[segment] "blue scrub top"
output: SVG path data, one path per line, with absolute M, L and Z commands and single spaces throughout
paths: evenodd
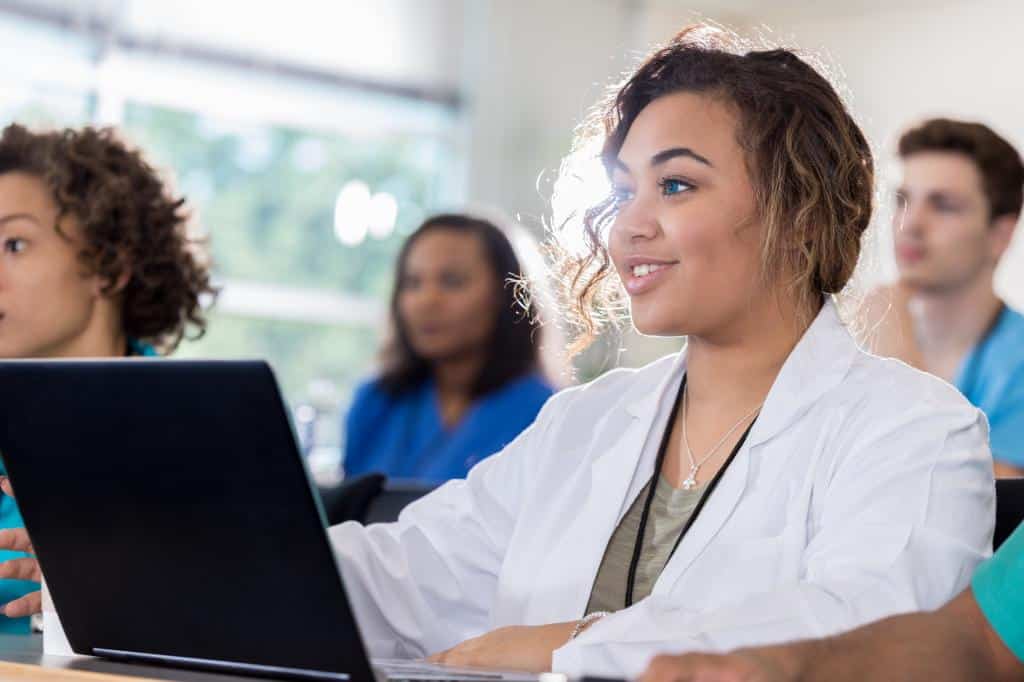
M 0 604 L 5 604 L 40 588 L 39 583 L 28 581 L 5 579 L 0 579 Z M 0 493 L 0 529 L 22 528 L 24 524 L 15 500 Z M 0 615 L 0 633 L 7 634 L 15 633 L 22 634 L 30 634 L 30 618 L 9 619 Z M 129 340 L 129 355 L 152 357 L 159 355 L 152 346 L 135 340 Z M 0 561 L 25 557 L 24 553 L 5 550 L 0 550 Z M 6 468 L 0 459 L 0 475 L 6 476 Z
M 395 398 L 384 391 L 377 380 L 368 381 L 358 387 L 344 422 L 345 440 L 343 467 L 347 476 L 371 472 L 381 472 L 392 478 L 402 478 L 437 484 L 455 478 L 463 478 L 478 461 L 499 451 L 531 423 L 554 389 L 540 377 L 532 373 L 510 382 L 473 403 L 459 424 L 449 429 L 442 422 L 436 386 L 431 379 Z
M 1024 316 L 1006 305 L 990 331 L 964 359 L 953 382 L 969 401 L 985 413 L 989 421 L 991 449 L 996 460 L 1018 467 L 1024 467 Z
M 1024 664 L 1024 524 L 1021 524 L 1003 544 L 995 554 L 978 568 L 972 580 L 972 588 L 976 601 L 991 626 L 1010 650 Z

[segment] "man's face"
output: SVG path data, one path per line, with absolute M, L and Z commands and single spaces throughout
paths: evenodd
M 995 229 L 978 167 L 968 156 L 955 152 L 925 151 L 912 154 L 903 160 L 903 180 L 897 194 L 897 205 L 893 221 L 896 261 L 902 281 L 914 289 L 939 293 L 958 290 L 967 286 L 994 269 L 1008 242 L 1007 229 L 1012 230 L 1012 223 L 1005 229 Z

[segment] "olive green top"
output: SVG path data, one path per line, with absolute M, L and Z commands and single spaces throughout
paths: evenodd
M 705 484 L 689 490 L 675 488 L 659 474 L 646 526 L 641 555 L 637 568 L 633 596 L 634 603 L 648 596 L 668 561 L 678 538 L 704 493 Z M 651 485 L 649 482 L 639 494 L 611 536 L 597 574 L 586 610 L 587 614 L 599 611 L 613 612 L 624 608 L 626 595 L 629 569 L 643 509 Z

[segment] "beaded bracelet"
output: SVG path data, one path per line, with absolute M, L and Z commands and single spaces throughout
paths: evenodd
M 604 611 L 599 611 L 588 614 L 579 620 L 572 632 L 569 639 L 570 641 L 574 639 L 587 627 L 594 622 L 605 616 L 610 615 L 610 612 Z

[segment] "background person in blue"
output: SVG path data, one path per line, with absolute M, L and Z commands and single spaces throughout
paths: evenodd
M 392 336 L 383 349 L 381 374 L 357 388 L 345 420 L 345 451 L 343 466 L 347 476 L 370 472 L 433 483 L 464 477 L 473 464 L 501 449 L 531 423 L 553 390 L 538 372 L 540 333 L 533 308 L 525 310 L 516 296 L 515 282 L 522 274 L 518 259 L 506 235 L 488 220 L 459 214 L 445 214 L 428 218 L 407 240 L 399 255 L 390 307 Z
M 1020 216 L 1024 194 L 1024 164 L 1013 145 L 982 124 L 934 118 L 905 133 L 898 142 L 903 174 L 894 215 L 895 252 L 900 282 L 875 293 L 868 304 L 868 330 L 873 333 L 872 348 L 880 354 L 891 355 L 951 382 L 988 417 L 997 477 L 1024 476 L 1024 317 L 1001 300 L 992 287 L 997 265 L 1010 244 Z
M 169 352 L 182 337 L 185 327 L 206 328 L 199 297 L 210 290 L 208 270 L 186 234 L 187 212 L 139 153 L 121 142 L 112 131 L 89 128 L 40 133 L 12 124 L 0 136 L 0 358 L 114 357 Z M 29 614 L 40 611 L 38 564 L 20 550 L 32 550 L 9 484 L 4 479 L 0 509 L 0 632 L 29 632 Z M 0 462 L 0 476 L 7 474 Z

